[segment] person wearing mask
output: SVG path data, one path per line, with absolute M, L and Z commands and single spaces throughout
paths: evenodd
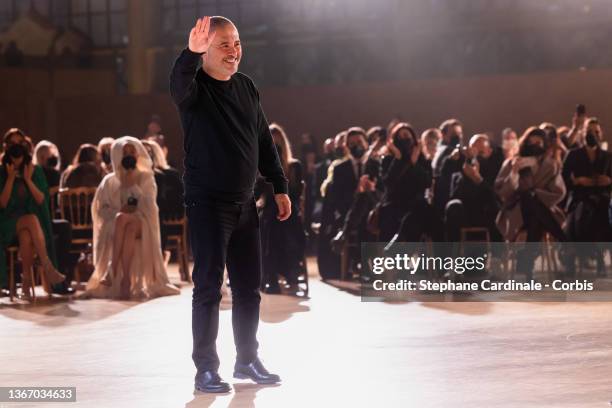
M 499 231 L 505 239 L 511 242 L 516 241 L 520 232 L 526 232 L 526 242 L 539 242 L 545 232 L 550 233 L 557 241 L 566 242 L 566 237 L 561 227 L 563 219 L 563 213 L 557 206 L 565 194 L 566 190 L 561 174 L 557 171 L 556 161 L 551 157 L 546 155 L 547 147 L 546 143 L 547 139 L 545 131 L 536 127 L 530 127 L 524 133 L 519 142 L 519 155 L 505 161 L 495 181 L 494 188 L 501 202 L 501 208 L 496 220 Z M 538 252 L 535 246 L 529 245 L 517 255 L 517 271 L 526 273 L 528 281 L 532 278 L 534 262 Z
M 95 270 L 87 284 L 85 297 L 128 299 L 139 299 L 178 294 L 179 290 L 169 283 L 161 251 L 156 188 L 151 160 L 140 140 L 125 135 L 114 142 L 111 149 L 111 160 L 113 172 L 105 176 L 97 190 L 92 203 L 94 263 Z
M 502 140 L 502 146 L 501 146 L 505 160 L 512 158 L 518 154 L 518 138 L 517 134 L 513 129 L 508 127 L 503 130 L 501 134 Z
M 58 265 L 58 269 L 66 275 L 66 279 L 61 283 L 53 286 L 53 293 L 67 295 L 73 294 L 74 290 L 71 285 L 75 263 L 74 258 L 70 252 L 72 237 L 72 227 L 69 221 L 60 218 L 57 194 L 50 196 L 50 200 L 55 200 L 56 208 L 56 213 L 51 215 L 52 228 L 55 244 Z M 43 169 L 47 182 L 49 188 L 59 187 L 61 178 L 61 157 L 58 149 L 56 145 L 49 141 L 43 140 L 36 145 L 34 152 L 33 163 L 38 165 Z
M 102 161 L 98 150 L 96 146 L 92 144 L 82 144 L 78 149 L 71 163 L 62 174 L 60 181 L 60 188 L 96 187 L 97 188 L 105 174 Z
M 360 177 L 364 174 L 367 144 L 365 131 L 359 127 L 351 127 L 343 134 L 339 134 L 339 136 L 345 135 L 345 142 L 338 142 L 338 135 L 336 146 L 345 146 L 348 153 L 344 159 L 334 161 L 330 166 L 328 179 L 323 183 L 322 190 L 324 197 L 321 226 L 319 235 L 318 252 L 318 259 L 319 273 L 323 279 L 332 279 L 340 276 L 340 258 L 332 251 L 331 241 L 344 224 L 346 216 L 352 205 Z
M 450 200 L 446 207 L 445 216 L 446 237 L 449 242 L 459 242 L 461 238 L 460 231 L 462 227 L 483 227 L 488 229 L 491 241 L 501 241 L 502 239 L 495 222 L 499 207 L 498 201 L 493 189 L 495 180 L 504 160 L 502 150 L 491 146 L 489 138 L 486 134 L 476 134 L 470 139 L 469 146 L 463 150 L 465 160 L 461 172 L 454 181 Z
M 32 163 L 32 145 L 29 139 L 20 129 L 12 128 L 7 131 L 3 138 L 3 152 L 0 171 L 0 241 L 2 245 L 0 249 L 0 286 L 5 287 L 7 280 L 6 247 L 18 243 L 22 269 L 22 296 L 29 300 L 30 290 L 35 283 L 30 280 L 35 254 L 42 263 L 46 291 L 52 293 L 52 285 L 63 283 L 66 277 L 56 269 L 57 263 L 49 209 L 49 192 L 45 176 L 41 167 Z
M 111 147 L 114 141 L 114 139 L 110 137 L 104 137 L 99 141 L 98 145 L 98 149 L 100 156 L 102 160 L 102 167 L 104 170 L 105 174 L 112 173 L 111 152 Z
M 300 263 L 304 258 L 305 242 L 305 237 L 303 224 L 299 214 L 299 205 L 304 186 L 303 173 L 301 162 L 292 156 L 291 146 L 283 128 L 274 123 L 269 126 L 284 172 L 289 180 L 288 190 L 292 205 L 291 215 L 288 220 L 282 222 L 277 219 L 278 208 L 273 198 L 273 187 L 261 177 L 257 181 L 255 191 L 260 214 L 262 256 L 263 270 L 262 290 L 266 293 L 273 294 L 280 294 L 279 275 L 284 276 L 287 284 L 286 288 L 291 295 L 297 293 L 298 274 Z
M 148 152 L 153 164 L 154 175 L 157 188 L 157 197 L 156 201 L 159 211 L 162 250 L 166 248 L 167 238 L 172 232 L 174 226 L 163 226 L 162 219 L 181 219 L 184 215 L 185 211 L 184 206 L 184 191 L 181 177 L 179 172 L 168 164 L 164 153 L 161 147 L 154 141 L 146 140 L 142 142 Z
M 41 166 L 45 174 L 49 188 L 58 187 L 61 173 L 61 157 L 58 149 L 56 145 L 49 141 L 44 140 L 35 145 L 33 160 L 33 164 Z
M 221 290 L 224 270 L 226 265 L 231 283 L 233 328 L 237 354 L 233 376 L 268 384 L 280 382 L 280 377 L 267 371 L 258 357 L 257 327 L 259 320 L 261 269 L 260 233 L 253 191 L 258 171 L 273 186 L 279 221 L 287 220 L 291 214 L 291 202 L 289 197 L 287 183 L 260 100 L 260 94 L 252 80 L 237 70 L 243 54 L 238 28 L 228 19 L 221 16 L 200 18 L 190 32 L 188 45 L 175 60 L 170 79 L 170 92 L 179 113 L 184 134 L 185 200 L 192 252 L 194 257 L 192 310 L 193 358 L 196 368 L 195 389 L 204 392 L 228 392 L 232 388 L 217 374 L 220 363 L 216 350 Z
M 612 183 L 612 154 L 602 149 L 603 133 L 599 121 L 595 118 L 589 118 L 586 122 L 586 131 L 580 147 L 572 150 L 568 154 L 563 165 L 562 173 L 567 189 L 568 195 L 566 210 L 568 215 L 565 230 L 569 240 L 575 242 L 608 242 L 612 240 L 612 229 L 610 225 L 608 213 L 610 201 L 610 190 Z M 600 275 L 604 274 L 604 264 L 599 253 L 597 267 Z M 569 274 L 573 276 L 573 268 L 569 268 Z M 575 263 L 571 262 L 567 265 L 571 266 Z
M 432 209 L 425 199 L 425 190 L 431 186 L 432 180 L 432 174 L 431 167 L 422 152 L 423 147 L 411 125 L 402 121 L 393 127 L 387 142 L 387 149 L 391 154 L 382 159 L 381 176 L 384 189 L 379 216 L 379 223 L 380 231 L 379 242 L 394 242 L 399 241 L 414 242 L 419 241 L 423 233 L 431 235 L 434 215 Z
M 433 204 L 437 214 L 440 219 L 443 217 L 446 205 L 450 197 L 450 193 L 452 177 L 454 173 L 461 171 L 463 163 L 459 150 L 462 142 L 463 134 L 462 124 L 456 119 L 448 119 L 441 124 L 439 128 L 442 134 L 442 138 L 432 161 L 433 175 Z
M 586 110 L 583 105 L 579 105 L 573 115 L 572 120 L 572 125 L 567 133 L 567 136 L 561 140 L 566 147 L 569 150 L 578 148 L 585 137 L 585 124 L 587 120 Z

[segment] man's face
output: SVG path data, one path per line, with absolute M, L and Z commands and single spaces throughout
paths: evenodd
M 350 136 L 349 135 L 347 142 L 347 148 L 350 150 L 356 147 L 359 147 L 365 150 L 368 146 L 364 136 L 360 134 L 354 134 Z
M 462 126 L 460 125 L 455 125 L 451 127 L 450 127 L 447 134 L 445 137 L 447 143 L 461 143 L 463 139 L 463 133 Z
M 217 79 L 227 80 L 238 71 L 238 67 L 242 54 L 241 44 L 238 32 L 235 26 L 231 24 L 215 28 L 216 35 L 208 51 L 204 56 L 204 64 L 206 71 L 213 75 Z
M 585 134 L 587 134 L 590 132 L 594 134 L 597 138 L 600 143 L 603 139 L 603 132 L 601 127 L 599 123 L 591 123 L 587 126 Z

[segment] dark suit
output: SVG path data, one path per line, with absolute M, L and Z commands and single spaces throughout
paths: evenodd
M 354 197 L 358 182 L 358 175 L 354 172 L 353 163 L 349 157 L 334 166 L 331 181 L 327 187 L 323 203 L 322 215 L 317 254 L 318 266 L 321 277 L 325 279 L 336 278 L 340 276 L 340 261 L 338 256 L 332 252 L 330 243 L 331 239 L 335 236 L 339 229 L 343 227 L 346 216 L 350 209 L 354 201 Z M 365 165 L 361 164 L 364 170 Z
M 596 186 L 590 187 L 574 185 L 573 178 L 581 177 L 595 177 L 602 174 L 612 178 L 612 153 L 597 148 L 593 163 L 588 156 L 586 146 L 570 151 L 565 159 L 562 171 L 562 175 L 565 182 L 568 194 L 567 208 L 568 216 L 566 231 L 570 240 L 575 241 L 611 241 L 612 233 L 608 217 L 608 209 L 610 201 L 610 186 Z

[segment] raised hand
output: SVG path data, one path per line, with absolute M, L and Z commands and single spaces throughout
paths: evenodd
M 205 18 L 198 19 L 195 25 L 191 30 L 190 33 L 188 46 L 190 51 L 197 53 L 205 53 L 209 48 L 214 38 L 215 38 L 216 32 L 210 33 L 210 17 L 203 17 Z
M 28 163 L 25 167 L 24 165 L 24 178 L 26 181 L 30 181 L 32 177 L 34 169 L 34 167 L 32 163 Z

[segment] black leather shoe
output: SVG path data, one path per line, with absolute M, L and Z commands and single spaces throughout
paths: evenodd
M 231 389 L 228 383 L 222 381 L 222 380 L 218 373 L 214 371 L 206 371 L 201 373 L 196 374 L 195 379 L 195 390 L 208 393 L 223 393 L 230 392 Z
M 71 287 L 67 284 L 57 284 L 59 285 L 55 285 L 52 287 L 52 291 L 54 294 L 67 295 L 71 295 L 75 293 L 75 289 Z
M 263 290 L 264 293 L 269 294 L 281 294 L 281 290 L 279 285 L 272 285 L 268 284 Z
M 248 364 L 241 364 L 236 362 L 234 369 L 234 378 L 243 379 L 250 379 L 259 384 L 273 384 L 277 383 L 281 381 L 279 376 L 275 374 L 270 374 L 265 368 L 259 359 L 257 359 L 252 362 Z

